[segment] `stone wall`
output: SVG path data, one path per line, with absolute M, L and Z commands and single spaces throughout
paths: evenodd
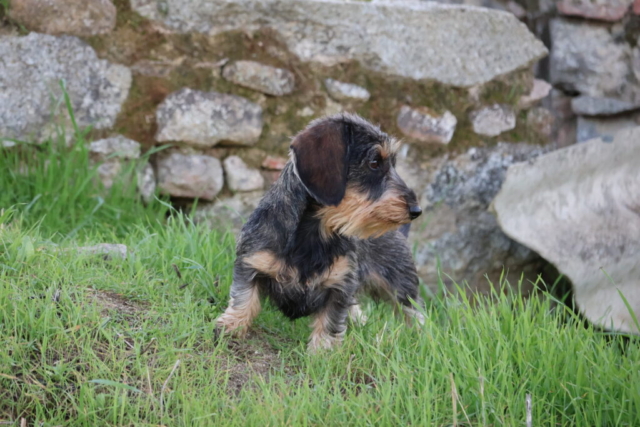
M 446 277 L 484 287 L 486 273 L 495 281 L 506 268 L 513 283 L 523 274 L 534 279 L 543 264 L 538 255 L 504 235 L 487 207 L 499 190 L 509 165 L 595 135 L 607 135 L 638 120 L 640 64 L 636 33 L 640 6 L 629 1 L 595 2 L 578 0 L 525 2 L 488 0 L 443 1 L 245 0 L 50 0 L 44 8 L 36 0 L 10 0 L 8 10 L 0 11 L 0 135 L 7 150 L 17 140 L 46 141 L 56 126 L 72 126 L 61 99 L 59 80 L 63 79 L 79 126 L 91 126 L 92 157 L 101 164 L 99 172 L 107 187 L 124 162 L 159 144 L 172 146 L 152 157 L 151 165 L 138 172 L 142 196 L 149 199 L 155 190 L 182 202 L 201 199 L 196 219 L 220 227 L 237 229 L 285 164 L 290 138 L 314 118 L 342 111 L 354 111 L 403 139 L 398 171 L 420 196 L 426 214 L 414 224 L 411 239 L 421 274 L 428 285 L 435 285 L 438 265 Z

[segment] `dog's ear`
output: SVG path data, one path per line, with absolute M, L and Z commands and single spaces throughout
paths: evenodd
M 295 137 L 291 146 L 293 153 L 298 176 L 307 189 L 316 200 L 325 205 L 338 205 L 345 195 L 348 170 L 347 154 L 348 146 L 344 133 L 344 123 L 334 120 L 324 120 L 310 126 Z

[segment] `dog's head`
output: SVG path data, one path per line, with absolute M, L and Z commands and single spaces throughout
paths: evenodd
M 321 206 L 318 212 L 323 232 L 362 238 L 376 237 L 410 222 L 422 213 L 415 194 L 402 180 L 395 169 L 397 142 L 375 126 L 355 115 L 341 114 L 316 120 L 294 138 L 291 148 L 296 174 L 310 194 Z

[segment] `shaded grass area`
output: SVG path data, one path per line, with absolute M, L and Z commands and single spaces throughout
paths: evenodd
M 86 144 L 78 133 L 71 148 L 51 143 L 32 149 L 13 147 L 0 155 L 0 423 L 52 426 L 151 425 L 525 425 L 527 395 L 531 396 L 533 425 L 639 425 L 640 349 L 636 340 L 588 328 L 570 311 L 544 294 L 525 300 L 505 283 L 495 284 L 499 291 L 484 297 L 435 295 L 427 301 L 425 326 L 408 327 L 394 317 L 389 306 L 365 303 L 369 321 L 363 326 L 350 327 L 343 347 L 313 356 L 305 354 L 308 319 L 290 322 L 267 304 L 245 340 L 213 340 L 212 323 L 227 304 L 235 237 L 196 226 L 180 214 L 166 216 L 166 206 L 159 200 L 145 207 L 131 195 L 132 187 L 121 183 L 107 193 L 94 183 L 95 170 L 86 159 Z M 129 257 L 108 259 L 78 251 L 77 246 L 104 242 L 127 244 Z

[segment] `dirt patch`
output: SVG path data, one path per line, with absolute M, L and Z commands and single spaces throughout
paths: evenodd
M 89 291 L 89 296 L 93 303 L 100 307 L 102 316 L 108 316 L 113 314 L 114 312 L 128 320 L 134 319 L 140 317 L 140 314 L 147 311 L 146 307 L 136 302 L 130 300 L 121 294 L 108 291 L 91 289 Z
M 278 369 L 282 366 L 282 358 L 279 350 L 276 350 L 264 337 L 265 331 L 249 331 L 244 339 L 233 339 L 229 341 L 229 349 L 232 354 L 227 359 L 222 361 L 220 370 L 221 369 L 229 372 L 229 380 L 227 384 L 227 389 L 230 394 L 238 395 L 244 387 L 255 387 L 251 380 L 259 376 L 267 383 L 272 372 Z M 285 373 L 290 375 L 290 368 L 284 367 Z

